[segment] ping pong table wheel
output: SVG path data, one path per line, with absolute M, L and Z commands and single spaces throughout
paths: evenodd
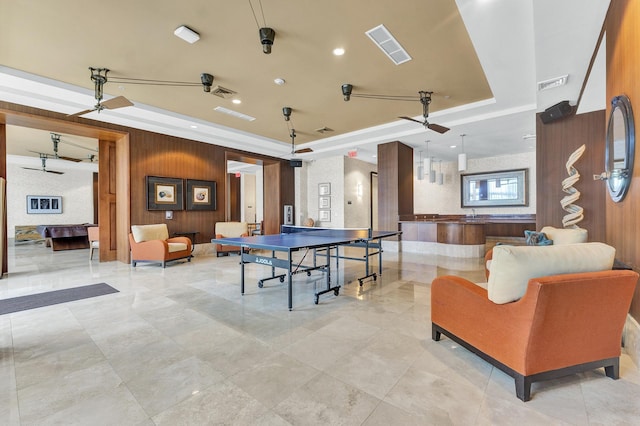
M 259 281 L 258 282 L 258 286 L 259 288 L 263 288 L 264 284 L 262 280 L 261 280 Z
M 279 279 L 279 280 L 282 284 L 284 281 L 284 276 L 280 276 Z
M 319 295 L 315 295 L 315 299 L 314 302 L 317 306 L 319 302 Z
M 311 272 L 309 271 L 308 270 L 306 274 L 308 275 L 306 276 L 311 276 Z
M 374 273 L 373 276 L 373 280 L 376 281 L 377 281 L 377 274 Z
M 334 289 L 334 295 L 337 296 L 339 295 L 339 288 L 335 288 L 337 289 Z
M 359 283 L 359 286 L 362 287 L 363 285 L 363 281 L 362 279 L 358 279 Z

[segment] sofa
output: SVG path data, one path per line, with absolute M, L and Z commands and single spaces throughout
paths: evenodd
M 461 277 L 453 276 L 438 277 L 432 283 L 431 302 L 432 340 L 438 341 L 445 335 L 478 355 L 515 379 L 516 396 L 523 401 L 531 400 L 531 383 L 603 367 L 607 376 L 614 379 L 619 378 L 619 361 L 622 331 L 638 278 L 637 272 L 626 270 L 611 270 L 616 250 L 602 243 L 581 243 L 552 246 L 496 246 L 493 250 L 493 259 L 486 289 Z
M 168 228 L 166 224 L 151 224 L 149 225 L 132 225 L 129 237 L 131 252 L 131 264 L 135 268 L 138 262 L 160 262 L 165 269 L 167 262 L 186 258 L 189 263 L 192 256 L 192 241 L 187 237 L 177 237 L 169 238 Z
M 246 222 L 217 222 L 215 225 L 215 239 L 226 238 L 245 237 L 249 236 L 248 225 Z M 240 253 L 241 248 L 239 246 L 216 244 L 216 256 L 219 257 L 223 255 L 229 255 L 229 253 Z

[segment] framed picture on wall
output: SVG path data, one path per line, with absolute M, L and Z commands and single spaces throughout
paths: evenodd
M 331 194 L 331 184 L 329 183 L 320 183 L 318 186 L 318 192 L 320 196 L 329 195 Z
M 62 214 L 62 196 L 39 196 L 27 195 L 27 214 Z
M 320 196 L 319 199 L 319 208 L 322 209 L 327 209 L 331 207 L 331 197 L 329 196 Z
M 183 180 L 178 178 L 170 178 L 146 176 L 147 194 L 147 210 L 184 210 Z
M 186 210 L 217 210 L 216 195 L 217 185 L 215 181 L 210 181 L 186 179 L 187 197 Z
M 329 210 L 319 210 L 318 219 L 321 222 L 330 222 L 331 220 L 331 211 Z

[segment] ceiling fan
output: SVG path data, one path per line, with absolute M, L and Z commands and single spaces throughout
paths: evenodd
M 313 152 L 313 149 L 309 148 L 302 148 L 295 151 L 295 139 L 296 135 L 295 130 L 292 126 L 290 129 L 290 133 L 292 148 L 292 155 Z M 289 122 L 292 111 L 291 107 L 283 107 L 282 111 L 286 122 Z
M 39 153 L 41 161 L 42 167 L 40 168 L 22 167 L 23 169 L 40 171 L 48 173 L 59 174 L 59 175 L 64 174 L 64 172 L 52 170 L 47 170 L 46 167 L 46 161 L 48 157 L 48 155 L 43 153 Z
M 431 102 L 431 96 L 433 92 L 419 91 L 420 101 L 423 107 L 423 115 L 424 121 L 421 121 L 405 116 L 398 117 L 403 119 L 416 122 L 422 124 L 424 127 L 442 134 L 450 130 L 449 128 L 436 124 L 428 122 L 429 106 Z
M 84 110 L 67 116 L 80 116 L 94 111 L 98 111 L 98 113 L 104 109 L 108 109 L 110 110 L 130 106 L 134 106 L 132 102 L 122 96 L 115 97 L 106 101 L 102 101 L 103 97 L 103 86 L 108 80 L 107 75 L 110 70 L 106 68 L 97 68 L 89 67 L 91 74 L 91 80 L 94 82 L 95 98 L 97 102 L 93 108 Z
M 51 139 L 53 146 L 53 155 L 34 151 L 29 151 L 32 152 L 39 153 L 42 159 L 43 156 L 47 158 L 51 157 L 52 158 L 75 162 L 79 162 L 83 160 L 78 158 L 73 157 L 63 156 L 59 155 L 58 151 L 59 147 L 59 143 L 61 142 L 61 135 L 54 133 L 50 133 Z
M 449 128 L 436 124 L 428 123 L 429 107 L 431 100 L 431 96 L 434 92 L 424 91 L 419 91 L 419 100 L 423 107 L 423 121 L 416 120 L 410 117 L 404 116 L 398 117 L 400 118 L 421 124 L 426 128 L 442 134 L 450 130 Z M 399 95 L 366 94 L 353 94 L 353 85 L 349 83 L 345 83 L 341 87 L 344 101 L 349 101 L 351 97 L 355 97 L 384 100 L 405 101 L 415 101 L 415 97 L 411 97 Z

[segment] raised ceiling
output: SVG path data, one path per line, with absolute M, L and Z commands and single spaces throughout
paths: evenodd
M 461 133 L 466 133 L 465 144 L 471 158 L 511 152 L 532 151 L 534 144 L 522 142 L 522 134 L 535 133 L 535 111 L 540 109 L 534 83 L 550 72 L 571 72 L 571 93 L 563 98 L 576 101 L 608 2 L 601 0 L 588 13 L 575 7 L 578 0 L 554 10 L 573 18 L 563 31 L 589 33 L 568 46 L 535 45 L 538 39 L 544 41 L 545 17 L 533 21 L 550 0 L 533 1 L 479 0 L 408 0 L 401 2 L 356 0 L 296 1 L 272 0 L 232 1 L 188 0 L 184 1 L 118 0 L 97 6 L 89 1 L 63 0 L 53 2 L 0 0 L 0 93 L 5 100 L 71 114 L 94 105 L 89 66 L 111 68 L 110 77 L 198 82 L 203 71 L 215 75 L 214 84 L 236 91 L 240 106 L 203 91 L 200 86 L 182 87 L 106 84 L 106 97 L 125 96 L 136 106 L 90 114 L 85 117 L 283 157 L 290 155 L 289 131 L 283 118 L 282 106 L 291 106 L 297 144 L 315 149 L 301 158 L 343 153 L 351 149 L 375 152 L 375 144 L 399 140 L 419 148 L 430 138 L 434 154 L 446 160 Z M 364 33 L 383 23 L 413 59 L 396 66 Z M 420 117 L 419 90 L 434 91 L 430 121 L 452 128 L 445 136 L 424 129 L 419 124 L 398 120 L 398 116 Z M 416 102 L 386 101 L 353 98 L 344 103 L 339 86 L 347 81 L 357 92 L 416 96 Z M 277 32 L 271 55 L 262 53 L 257 26 L 271 26 Z M 201 39 L 192 46 L 172 34 L 179 25 L 188 25 L 200 34 Z M 213 111 L 219 105 L 257 118 L 248 122 Z M 557 47 L 560 52 L 552 67 L 546 67 L 537 59 Z M 566 71 L 564 50 L 570 51 L 579 61 L 579 69 Z M 346 49 L 344 56 L 334 56 L 331 51 L 338 46 Z M 275 85 L 274 78 L 283 78 L 287 84 Z M 325 126 L 334 131 L 320 133 L 315 130 Z

